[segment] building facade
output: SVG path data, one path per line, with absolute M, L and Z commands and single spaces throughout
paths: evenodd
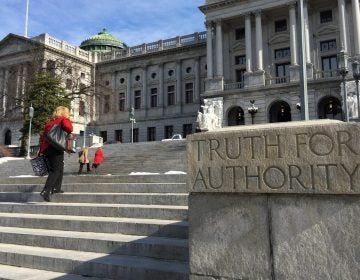
M 224 101 L 224 125 L 232 125 L 275 122 L 301 120 L 301 109 L 305 107 L 301 103 L 302 92 L 300 87 L 302 50 L 306 69 L 309 111 L 309 119 L 321 118 L 344 119 L 342 104 L 341 85 L 342 78 L 339 74 L 337 63 L 339 52 L 348 54 L 349 65 L 359 58 L 360 33 L 359 0 L 313 0 L 303 1 L 303 32 L 301 33 L 299 6 L 299 1 L 281 0 L 277 1 L 265 0 L 241 1 L 209 0 L 200 8 L 206 16 L 207 44 L 207 73 L 205 97 L 222 96 Z M 355 83 L 346 83 L 347 91 L 350 97 L 356 94 Z M 251 109 L 253 102 L 258 109 L 255 114 Z M 350 72 L 345 78 L 351 80 L 353 76 Z M 303 34 L 303 45 L 299 35 Z
M 75 101 L 72 105 L 72 118 L 76 124 L 75 133 L 80 134 L 87 132 L 102 136 L 105 142 L 153 141 L 171 137 L 175 133 L 187 134 L 195 132 L 197 115 L 202 99 L 223 98 L 223 126 L 227 126 L 300 120 L 304 106 L 301 99 L 301 60 L 305 61 L 309 110 L 309 119 L 328 118 L 344 120 L 344 100 L 341 88 L 343 80 L 338 70 L 338 53 L 347 53 L 349 65 L 360 57 L 360 31 L 359 0 L 304 0 L 303 19 L 303 45 L 300 36 L 299 5 L 298 1 L 284 0 L 275 1 L 269 0 L 208 0 L 199 8 L 205 15 L 206 31 L 130 47 L 115 38 L 105 30 L 83 42 L 81 49 L 45 34 L 30 39 L 10 34 L 0 42 L 0 110 L 3 117 L 0 123 L 0 144 L 18 144 L 21 125 L 21 111 L 11 111 L 11 97 L 23 94 L 25 87 L 22 79 L 27 63 L 31 58 L 31 48 L 42 46 L 45 64 L 55 63 L 60 56 L 75 66 L 79 81 L 75 83 L 71 75 L 64 79 L 64 85 L 69 91 L 71 86 L 77 87 L 93 85 L 94 95 L 88 99 Z M 357 93 L 351 69 L 345 77 L 347 93 L 353 100 Z

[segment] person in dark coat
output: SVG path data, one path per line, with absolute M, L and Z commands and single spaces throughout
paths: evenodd
M 61 124 L 62 127 L 66 132 L 71 133 L 73 130 L 73 126 L 69 118 L 70 114 L 69 109 L 63 106 L 58 106 L 53 113 L 52 119 L 46 123 L 42 134 L 40 140 L 40 154 L 43 154 L 47 158 L 49 166 L 49 174 L 47 180 L 43 189 L 40 194 L 46 202 L 50 202 L 51 200 L 50 195 L 53 193 L 62 193 L 61 188 L 63 176 L 64 162 L 64 151 L 58 150 L 51 145 L 48 141 L 45 136 L 51 129 L 55 124 Z
M 96 174 L 97 167 L 103 162 L 104 158 L 105 158 L 101 147 L 99 147 L 96 151 L 94 156 L 93 165 L 92 163 L 92 168 Z

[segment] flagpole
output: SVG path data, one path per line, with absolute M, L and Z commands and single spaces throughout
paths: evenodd
M 25 35 L 23 36 L 28 37 L 28 20 L 29 4 L 29 0 L 26 0 L 26 11 L 25 26 Z

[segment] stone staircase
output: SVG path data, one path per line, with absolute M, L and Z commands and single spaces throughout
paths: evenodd
M 188 235 L 186 175 L 182 174 L 165 175 L 163 171 L 176 170 L 185 166 L 185 142 L 172 143 L 167 146 L 159 143 L 139 143 L 136 148 L 123 144 L 104 146 L 105 160 L 102 172 L 118 175 L 72 175 L 72 168 L 78 169 L 77 162 L 66 160 L 67 175 L 64 176 L 63 185 L 64 194 L 58 194 L 52 197 L 52 202 L 45 203 L 39 195 L 46 178 L 32 177 L 28 178 L 0 176 L 0 279 L 63 279 L 80 279 L 181 280 L 188 279 Z M 130 176 L 125 173 L 136 171 L 151 172 L 152 169 L 161 175 L 142 175 Z M 25 172 L 18 163 L 15 169 L 10 169 L 12 174 Z M 171 161 L 170 153 L 178 158 L 177 162 Z M 125 161 L 127 166 L 121 166 Z M 139 162 L 143 163 L 139 169 Z

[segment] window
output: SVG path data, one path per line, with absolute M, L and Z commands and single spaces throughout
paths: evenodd
M 125 81 L 125 79 L 124 78 L 120 78 L 120 82 L 122 85 Z
M 279 59 L 289 58 L 290 56 L 290 48 L 281 48 L 283 49 L 279 49 L 275 50 L 275 58 L 276 60 Z
M 125 93 L 121 92 L 123 93 L 119 93 L 119 111 L 125 111 Z
M 70 75 L 72 74 L 72 69 L 73 68 L 69 67 L 66 69 L 66 73 Z
M 277 64 L 276 67 L 276 83 L 285 83 L 289 81 L 289 75 L 290 77 L 289 68 L 290 64 L 289 63 L 285 63 L 283 64 Z
M 81 79 L 85 79 L 85 72 L 84 74 L 82 71 L 80 75 Z
M 333 21 L 332 12 L 332 10 L 326 10 L 328 11 L 324 11 L 320 12 L 320 23 L 324 23 L 331 22 Z
M 186 138 L 186 136 L 192 133 L 192 124 L 183 124 L 183 132 L 182 134 L 183 138 Z
M 235 65 L 245 65 L 246 63 L 246 56 L 244 55 L 237 55 L 239 56 L 235 56 Z
M 140 76 L 138 75 L 135 76 L 135 81 L 140 81 Z
M 275 32 L 282 32 L 287 31 L 287 23 L 286 19 L 282 19 L 284 20 L 275 21 Z
M 336 51 L 337 49 L 336 41 L 334 38 L 333 40 L 329 40 L 320 42 L 320 50 L 321 52 Z
M 188 104 L 193 102 L 193 83 L 186 83 L 185 86 L 185 103 Z
M 103 141 L 103 143 L 106 143 L 107 141 L 107 131 L 100 131 L 100 137 L 102 137 Z
M 245 39 L 245 28 L 239 28 L 235 30 L 235 40 L 241 40 Z
M 80 129 L 79 136 L 84 136 L 84 132 L 85 131 L 81 130 Z
M 173 85 L 171 85 L 167 87 L 167 95 L 168 99 L 167 102 L 168 106 L 174 105 L 175 103 L 175 86 Z
M 153 107 L 157 107 L 157 88 L 151 88 L 151 94 L 150 99 L 151 97 L 150 103 L 150 105 L 153 109 Z
M 56 63 L 56 62 L 52 60 L 48 60 L 46 63 L 46 71 L 52 75 L 52 76 L 55 75 Z
M 169 70 L 168 73 L 169 76 L 173 76 L 174 72 L 174 70 Z
M 109 113 L 110 111 L 110 97 L 109 95 L 105 95 L 104 98 L 104 113 Z
M 136 90 L 134 93 L 134 109 L 140 109 L 141 105 L 141 92 L 140 90 Z
M 323 75 L 321 75 L 325 78 L 329 77 L 333 77 L 337 76 L 337 56 L 331 56 L 327 57 L 322 57 L 322 67 Z
M 242 88 L 244 87 L 244 75 L 246 71 L 245 69 L 237 69 L 236 72 L 236 82 L 241 84 L 238 85 L 240 86 L 238 87 Z
M 82 100 L 80 100 L 79 105 L 79 116 L 84 116 L 85 114 L 85 102 Z
M 173 134 L 173 126 L 171 125 L 169 126 L 165 126 L 164 129 L 164 138 L 167 139 L 171 138 Z
M 111 85 L 110 84 L 110 83 L 107 79 L 105 82 L 106 87 L 107 86 Z
M 131 141 L 131 137 L 133 137 L 133 142 L 139 142 L 139 130 L 138 128 L 134 128 L 132 132 L 131 131 L 130 129 L 130 143 Z
M 80 83 L 79 87 L 80 91 L 84 91 L 86 87 L 86 85 L 82 83 Z
M 152 79 L 155 79 L 157 75 L 156 73 L 152 73 L 151 76 Z
M 156 137 L 156 128 L 154 127 L 148 127 L 147 130 L 147 140 L 150 141 L 155 141 Z
M 187 67 L 186 69 L 186 73 L 189 73 L 187 74 L 191 73 L 192 69 L 191 67 Z
M 115 130 L 115 142 L 120 142 L 120 143 L 124 142 L 122 140 L 123 135 L 123 131 L 121 130 Z
M 70 79 L 66 79 L 66 89 L 71 90 L 72 88 L 72 80 Z

